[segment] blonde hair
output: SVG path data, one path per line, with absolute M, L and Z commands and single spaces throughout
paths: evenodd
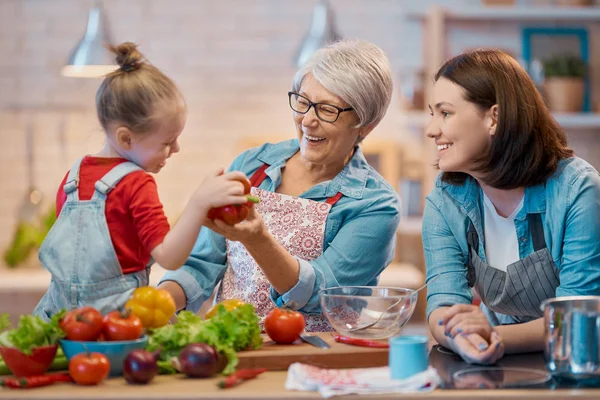
M 117 123 L 126 127 L 134 133 L 143 133 L 151 130 L 158 119 L 165 116 L 168 111 L 176 112 L 183 102 L 183 97 L 174 82 L 158 69 L 146 61 L 133 42 L 125 42 L 117 46 L 106 46 L 109 50 L 116 54 L 116 58 L 119 68 L 105 77 L 96 94 L 96 108 L 99 122 L 106 131 L 111 124 Z

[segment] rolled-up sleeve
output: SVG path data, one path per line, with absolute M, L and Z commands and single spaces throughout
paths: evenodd
M 161 280 L 161 283 L 165 281 L 173 281 L 180 285 L 185 293 L 187 304 L 185 309 L 198 312 L 204 301 L 210 298 L 217 284 L 223 277 L 226 267 L 226 245 L 224 237 L 215 233 L 210 229 L 203 227 L 191 253 L 185 265 L 174 271 L 168 271 Z
M 443 274 L 440 278 L 432 282 L 427 289 L 427 303 L 426 314 L 428 319 L 431 312 L 440 307 L 458 304 L 471 304 L 473 300 L 473 295 L 468 285 L 463 253 L 460 246 L 442 213 L 428 197 L 426 203 L 423 219 L 422 237 L 426 267 L 426 282 L 438 274 Z
M 399 200 L 393 193 L 385 197 L 381 197 L 373 201 L 342 225 L 331 242 L 326 244 L 326 248 L 322 255 L 312 261 L 300 260 L 300 278 L 298 284 L 289 291 L 281 295 L 272 289 L 271 294 L 273 300 L 279 305 L 294 301 L 293 307 L 305 313 L 321 313 L 318 293 L 322 289 L 335 286 L 358 285 L 371 285 L 376 284 L 379 274 L 393 260 L 395 249 L 395 236 L 400 220 L 400 209 Z
M 560 284 L 556 291 L 556 297 L 579 295 L 600 295 L 600 177 L 596 171 L 589 171 L 578 178 L 568 186 L 568 209 L 566 217 L 560 273 Z
M 272 286 L 271 289 L 271 297 L 278 307 L 285 306 L 294 309 L 299 309 L 305 306 L 310 300 L 313 294 L 316 278 L 315 270 L 312 265 L 308 262 L 299 258 L 296 258 L 299 264 L 299 276 L 298 281 L 295 286 L 287 292 L 280 296 L 278 294 Z

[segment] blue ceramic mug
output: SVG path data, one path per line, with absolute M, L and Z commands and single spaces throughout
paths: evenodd
M 389 366 L 392 379 L 406 379 L 418 373 L 425 371 L 428 367 L 429 362 L 428 355 L 428 337 L 424 335 L 412 335 L 410 336 L 397 336 L 389 339 L 390 350 L 389 353 Z

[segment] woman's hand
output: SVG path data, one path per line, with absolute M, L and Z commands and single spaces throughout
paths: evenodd
M 444 326 L 444 331 L 445 335 L 455 339 L 458 335 L 477 334 L 481 337 L 488 343 L 491 341 L 491 335 L 493 330 L 487 318 L 483 312 L 478 306 L 462 304 L 457 304 L 447 309 L 442 315 L 437 324 Z
M 493 329 L 484 313 L 479 307 L 474 305 L 459 304 L 451 307 L 444 311 L 437 324 L 444 328 L 444 333 L 452 342 L 453 348 L 467 363 L 486 364 L 493 364 L 504 355 L 504 344 L 500 335 Z
M 460 334 L 453 339 L 453 350 L 459 354 L 467 363 L 474 364 L 493 364 L 498 360 L 504 356 L 504 343 L 501 337 L 497 332 L 493 331 L 490 337 L 491 341 L 489 343 L 478 334 L 477 333 L 467 334 Z
M 212 220 L 206 219 L 205 224 L 204 225 L 219 234 L 232 241 L 238 241 L 245 245 L 254 241 L 261 240 L 268 232 L 268 231 L 260 214 L 256 211 L 254 207 L 251 207 L 249 211 L 248 216 L 245 220 L 237 224 L 231 226 L 219 219 Z

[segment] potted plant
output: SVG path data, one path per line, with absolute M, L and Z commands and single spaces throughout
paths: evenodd
M 544 89 L 549 109 L 556 112 L 581 112 L 584 99 L 585 78 L 587 73 L 587 64 L 580 58 L 575 56 L 565 55 L 557 55 L 543 61 L 544 77 L 545 75 Z

